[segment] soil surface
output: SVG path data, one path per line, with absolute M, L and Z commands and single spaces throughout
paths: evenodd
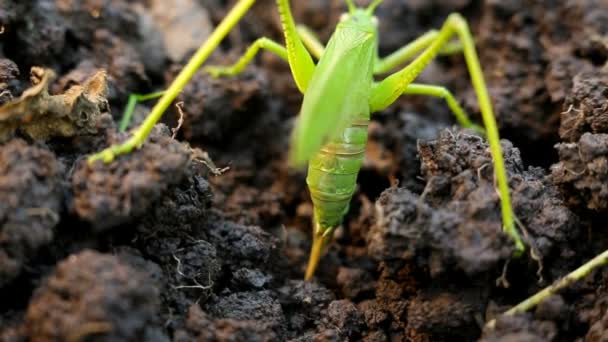
M 236 1 L 84 0 L 2 0 L 0 4 L 0 298 L 0 341 L 608 341 L 608 269 L 600 269 L 524 314 L 506 317 L 499 314 L 561 277 L 608 247 L 605 224 L 608 211 L 608 2 L 603 0 L 541 1 L 452 0 L 448 1 L 385 0 L 378 9 L 381 56 L 389 53 L 432 28 L 439 28 L 451 12 L 461 12 L 470 22 L 499 125 L 515 213 L 530 249 L 524 256 L 513 259 L 513 244 L 502 232 L 500 206 L 488 144 L 483 137 L 458 127 L 444 101 L 417 96 L 404 97 L 371 119 L 366 156 L 350 210 L 310 283 L 302 280 L 310 245 L 312 208 L 305 182 L 305 171 L 287 167 L 288 141 L 302 100 L 285 61 L 264 52 L 240 76 L 215 79 L 201 71 L 194 76 L 141 148 L 110 163 L 87 163 L 86 156 L 130 136 L 116 128 L 129 94 L 163 90 Z M 283 42 L 275 1 L 260 0 L 209 60 L 209 64 L 227 64 L 236 60 L 255 39 L 264 36 Z M 458 54 L 433 60 L 418 82 L 446 85 L 477 123 L 482 121 L 463 57 Z M 343 0 L 292 1 L 294 16 L 327 41 L 346 6 Z M 138 104 L 131 129 L 144 119 L 154 102 Z M 495 329 L 483 328 L 490 319 L 496 319 Z

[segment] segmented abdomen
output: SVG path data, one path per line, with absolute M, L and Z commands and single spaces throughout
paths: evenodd
M 311 159 L 309 163 L 307 181 L 314 207 L 314 214 L 316 222 L 323 228 L 328 229 L 340 225 L 344 216 L 348 212 L 350 202 L 355 190 L 357 177 L 363 161 L 368 133 L 369 118 L 356 118 L 339 135 L 326 145 L 315 155 Z

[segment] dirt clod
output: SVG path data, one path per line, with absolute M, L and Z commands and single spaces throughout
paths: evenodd
M 529 315 L 519 315 L 515 316 L 503 316 L 497 319 L 495 329 L 489 331 L 485 331 L 479 342 L 487 342 L 500 340 L 509 341 L 526 342 L 541 341 L 555 341 L 557 334 L 557 326 L 552 321 L 539 321 L 535 320 Z
M 255 322 L 265 330 L 269 328 L 273 330 L 279 335 L 284 335 L 283 331 L 285 326 L 285 318 L 279 301 L 269 292 L 264 290 L 256 292 L 245 292 L 233 293 L 228 296 L 219 298 L 208 303 L 208 311 L 215 317 L 223 319 L 231 319 L 243 321 L 249 320 Z
M 457 295 L 448 293 L 434 294 L 432 292 L 419 295 L 408 304 L 408 324 L 407 329 L 416 332 L 416 334 L 430 334 L 433 340 L 440 339 L 459 339 L 468 340 L 473 338 L 478 335 L 478 328 L 475 316 L 479 309 L 471 298 L 461 298 Z
M 267 95 L 268 81 L 264 76 L 264 72 L 253 67 L 248 68 L 246 72 L 239 76 L 228 78 L 229 82 L 222 78 L 215 78 L 204 72 L 198 73 L 182 92 L 179 98 L 184 104 L 183 106 L 186 114 L 183 128 L 184 136 L 189 140 L 200 140 L 206 142 L 217 143 L 223 141 L 230 140 L 230 135 L 241 130 L 246 125 L 262 119 L 261 111 L 267 110 Z
M 59 222 L 62 211 L 63 191 L 61 182 L 64 172 L 64 167 L 56 158 L 53 153 L 44 148 L 27 145 L 23 140 L 15 139 L 4 145 L 0 145 L 0 203 L 0 288 L 7 284 L 18 275 L 28 260 L 36 254 L 39 248 L 50 243 L 54 235 L 54 228 Z
M 85 160 L 80 161 L 73 172 L 72 185 L 74 195 L 73 210 L 80 217 L 89 222 L 98 230 L 104 230 L 127 222 L 131 219 L 143 215 L 156 201 L 160 200 L 169 187 L 179 183 L 187 173 L 191 161 L 189 149 L 171 138 L 166 126 L 159 126 L 157 130 L 153 132 L 145 145 L 140 149 L 109 164 L 98 162 L 90 164 Z M 119 140 L 110 140 L 115 143 Z
M 56 271 L 52 274 L 34 296 L 28 308 L 25 320 L 25 328 L 31 341 L 45 341 L 54 340 L 75 341 L 94 336 L 104 340 L 121 341 L 147 340 L 154 334 L 156 319 L 159 307 L 158 290 L 142 273 L 120 262 L 116 257 L 91 251 L 83 251 L 58 264 Z
M 561 115 L 560 137 L 567 142 L 575 142 L 579 140 L 584 132 L 597 133 L 608 133 L 608 75 L 589 72 L 584 72 L 576 75 L 573 80 L 572 92 L 568 96 L 564 104 L 565 111 Z
M 559 152 L 560 162 L 552 166 L 552 174 L 554 182 L 563 188 L 571 205 L 580 206 L 595 210 L 600 210 L 608 208 L 608 187 L 607 183 L 608 175 L 608 134 L 600 134 L 584 133 L 578 142 L 572 143 L 561 143 L 556 146 Z
M 435 276 L 457 265 L 469 274 L 490 270 L 510 257 L 513 247 L 508 238 L 502 234 L 501 220 L 488 146 L 481 138 L 457 132 L 443 131 L 438 140 L 418 144 L 422 160 L 422 172 L 427 179 L 427 185 L 420 197 L 403 188 L 387 190 L 377 202 L 377 222 L 368 236 L 370 254 L 384 259 L 397 258 L 410 258 L 428 247 L 431 252 L 428 259 L 431 274 Z M 541 252 L 544 257 L 559 252 L 555 247 L 555 243 L 566 243 L 573 238 L 572 227 L 578 222 L 577 217 L 564 206 L 557 191 L 540 170 L 535 168 L 525 170 L 518 151 L 505 141 L 503 146 L 516 215 L 528 232 L 542 242 Z M 552 228 L 546 229 L 548 223 Z
M 355 340 L 359 336 L 364 325 L 363 315 L 358 310 L 354 304 L 348 300 L 336 300 L 329 304 L 327 312 L 329 317 L 328 328 L 336 329 L 341 340 Z
M 189 311 L 185 329 L 177 331 L 175 335 L 175 341 L 184 342 L 195 340 L 200 341 L 240 341 L 267 342 L 276 341 L 278 338 L 276 334 L 266 326 L 262 325 L 257 321 L 246 319 L 241 320 L 229 319 L 212 319 L 197 305 L 193 305 Z

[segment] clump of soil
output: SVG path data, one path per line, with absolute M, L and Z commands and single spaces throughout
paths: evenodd
M 194 340 L 205 341 L 225 341 L 229 340 L 240 341 L 256 341 L 267 342 L 278 340 L 277 336 L 272 330 L 268 330 L 266 326 L 260 326 L 257 321 L 245 319 L 212 319 L 203 311 L 197 306 L 192 306 L 188 314 L 185 329 L 178 330 L 174 336 L 175 341 L 190 341 Z
M 601 134 L 584 133 L 578 142 L 574 143 L 561 143 L 557 145 L 561 162 L 553 166 L 552 172 L 555 182 L 565 188 L 570 197 L 572 204 L 596 210 L 601 210 L 608 207 L 608 188 L 606 184 L 608 173 L 606 166 L 606 156 L 608 152 L 608 134 L 600 133 Z
M 482 315 L 489 300 L 489 293 L 474 284 L 481 279 L 497 279 L 504 264 L 511 259 L 514 250 L 512 241 L 503 233 L 497 192 L 494 182 L 494 174 L 488 145 L 482 138 L 466 132 L 443 130 L 438 140 L 419 143 L 418 147 L 422 163 L 422 172 L 428 182 L 420 196 L 405 188 L 392 188 L 385 191 L 376 202 L 376 222 L 367 235 L 369 256 L 390 263 L 402 261 L 415 264 L 416 269 L 424 270 L 435 283 L 432 289 L 419 290 L 404 309 L 407 313 L 406 329 L 410 336 L 428 336 L 434 339 L 470 339 L 480 332 L 475 317 Z M 565 206 L 556 188 L 540 168 L 525 168 L 517 149 L 505 141 L 502 145 L 509 177 L 515 213 L 520 223 L 519 228 L 532 250 L 532 255 L 540 262 L 539 278 L 548 275 L 552 278 L 564 272 L 563 263 L 574 264 L 567 259 L 572 255 L 577 236 L 578 217 Z M 380 278 L 394 278 L 400 271 L 396 273 L 388 272 Z
M 253 124 L 264 117 L 263 112 L 268 110 L 270 100 L 268 96 L 269 84 L 264 71 L 253 67 L 240 76 L 228 78 L 233 82 L 226 82 L 226 79 L 212 77 L 206 73 L 198 73 L 184 89 L 178 99 L 183 102 L 185 113 L 183 135 L 187 140 L 214 143 L 230 140 L 232 133 L 240 131 L 247 125 Z
M 552 174 L 555 183 L 562 187 L 572 205 L 598 211 L 608 207 L 608 189 L 605 184 L 608 176 L 608 170 L 605 165 L 608 151 L 608 89 L 608 85 L 605 73 L 596 74 L 588 73 L 580 73 L 574 78 L 572 92 L 564 105 L 567 109 L 562 114 L 562 124 L 560 128 L 560 136 L 565 142 L 556 145 L 559 155 L 560 162 L 552 166 Z
M 24 327 L 26 336 L 33 341 L 58 340 L 74 341 L 101 335 L 107 340 L 125 341 L 144 340 L 154 340 L 159 333 L 156 319 L 159 308 L 158 289 L 144 273 L 123 263 L 117 257 L 90 251 L 83 251 L 58 264 L 55 271 L 36 292 L 33 296 L 26 313 Z
M 34 257 L 40 248 L 52 241 L 54 234 L 54 227 L 60 222 L 63 206 L 63 196 L 61 183 L 65 168 L 47 148 L 31 146 L 21 139 L 15 139 L 0 148 L 0 196 L 2 200 L 0 206 L 0 289 L 12 281 L 21 271 L 30 258 Z
M 102 162 L 90 163 L 82 159 L 75 168 L 72 176 L 73 198 L 73 210 L 81 218 L 91 223 L 97 230 L 101 230 L 128 222 L 129 219 L 140 217 L 161 197 L 170 186 L 178 184 L 188 171 L 191 160 L 191 154 L 189 148 L 170 138 L 166 126 L 152 133 L 147 144 L 133 153 L 120 158 L 114 163 L 106 164 Z M 119 139 L 110 139 L 109 143 L 119 143 Z
M 585 132 L 596 133 L 604 133 L 608 131 L 608 75 L 604 72 L 599 73 L 585 72 L 581 72 L 574 77 L 572 81 L 572 89 L 566 99 L 563 107 L 567 109 L 561 113 L 561 124 L 559 132 L 562 140 L 569 142 L 577 142 Z
M 8 59 L 2 58 L 0 61 L 0 106 L 14 99 L 13 93 L 17 93 L 17 88 L 19 84 L 17 78 L 19 75 L 19 70 L 16 64 L 12 61 Z
M 419 197 L 405 188 L 388 189 L 377 202 L 377 222 L 368 235 L 368 246 L 370 255 L 383 259 L 410 258 L 427 254 L 431 275 L 438 276 L 446 270 L 460 269 L 471 275 L 496 268 L 498 264 L 510 258 L 513 252 L 513 246 L 508 237 L 503 234 L 498 195 L 494 183 L 494 175 L 489 148 L 486 142 L 477 136 L 445 130 L 436 141 L 418 144 L 422 163 L 422 172 L 428 183 Z M 564 248 L 575 240 L 574 228 L 578 223 L 578 219 L 562 202 L 556 189 L 539 168 L 525 169 L 518 150 L 508 143 L 503 143 L 503 151 L 508 172 L 515 214 L 529 235 L 529 241 L 540 253 L 543 259 L 549 259 L 554 253 L 568 255 Z
M 556 339 L 557 335 L 557 326 L 552 321 L 535 321 L 529 318 L 529 315 L 520 315 L 513 317 L 502 317 L 497 320 L 495 330 L 485 335 L 480 341 L 514 340 L 515 341 L 536 341 L 541 340 L 552 341 Z

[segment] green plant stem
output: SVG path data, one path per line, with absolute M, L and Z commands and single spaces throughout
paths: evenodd
M 119 132 L 125 132 L 131 122 L 133 113 L 134 113 L 137 103 L 160 97 L 164 94 L 164 91 L 160 91 L 153 93 L 144 95 L 138 94 L 132 94 L 129 96 L 128 103 L 123 113 L 123 115 L 119 124 Z
M 504 315 L 513 315 L 519 313 L 526 312 L 540 303 L 550 296 L 567 287 L 579 280 L 585 277 L 590 273 L 597 268 L 608 264 L 608 250 L 606 250 L 564 277 L 525 300 L 521 302 L 504 313 Z M 495 326 L 495 320 L 491 320 L 486 325 L 487 328 L 493 329 Z

